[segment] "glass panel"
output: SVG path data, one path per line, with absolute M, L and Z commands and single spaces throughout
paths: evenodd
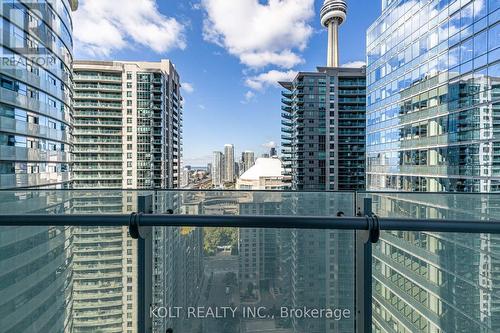
M 405 332 L 423 331 L 428 332 L 450 331 L 455 332 L 498 332 L 500 328 L 499 294 L 500 276 L 498 267 L 500 263 L 500 236 L 491 234 L 472 234 L 386 231 L 381 233 L 381 240 L 373 246 L 373 310 L 374 328 L 383 330 L 390 326 L 390 331 Z M 491 194 L 412 193 L 359 194 L 360 199 L 366 197 L 373 198 L 373 211 L 381 217 L 425 218 L 440 219 L 464 219 L 474 221 L 496 219 L 500 216 L 500 196 Z
M 170 327 L 176 332 L 354 332 L 354 231 L 320 231 L 287 229 L 154 227 L 150 237 L 144 241 L 152 247 L 151 274 L 145 277 L 153 283 L 149 290 L 141 290 L 139 262 L 143 253 L 138 242 L 128 237 L 128 227 L 101 226 L 95 227 L 0 227 L 0 327 L 6 332 L 139 332 L 138 306 L 143 294 L 150 293 L 153 297 L 150 318 L 155 332 L 164 332 Z M 243 192 L 159 191 L 153 199 L 154 212 L 199 215 L 239 215 L 262 216 L 273 215 L 334 216 L 340 211 L 351 217 L 354 212 L 353 195 L 348 193 L 314 192 Z M 0 214 L 82 214 L 86 215 L 125 214 L 139 210 L 139 197 L 154 191 L 108 191 L 62 190 L 24 191 L 0 191 Z
M 161 318 L 157 313 L 155 323 L 160 333 L 169 328 L 182 332 L 354 332 L 354 231 L 296 230 L 292 229 L 220 228 L 163 228 L 164 233 L 178 235 L 181 252 L 176 258 L 186 264 L 175 274 L 165 273 L 161 276 L 186 274 L 179 287 L 186 292 L 170 296 L 161 292 L 165 299 L 155 298 L 155 304 L 164 304 L 163 308 L 174 309 L 178 306 L 180 318 Z M 240 215 L 261 216 L 272 215 L 335 216 L 339 210 L 352 217 L 354 204 L 352 194 L 323 192 L 308 193 L 296 192 L 244 192 L 238 191 L 216 192 L 187 191 L 183 192 L 158 192 L 157 197 L 157 213 L 171 208 L 175 214 L 204 215 Z

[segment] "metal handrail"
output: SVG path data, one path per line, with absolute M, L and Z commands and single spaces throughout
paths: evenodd
M 181 215 L 159 214 L 138 214 L 138 225 L 146 227 L 220 227 L 253 228 L 299 229 L 324 230 L 370 230 L 370 222 L 366 217 L 294 216 L 254 215 L 250 216 L 244 215 L 225 215 L 221 216 L 209 215 Z M 380 230 L 393 231 L 413 231 L 463 233 L 485 233 L 500 234 L 500 220 L 484 220 L 424 219 L 378 217 Z M 131 215 L 125 214 L 94 215 L 82 214 L 54 215 L 23 214 L 25 215 L 0 215 L 0 227 L 13 226 L 107 226 L 129 226 Z

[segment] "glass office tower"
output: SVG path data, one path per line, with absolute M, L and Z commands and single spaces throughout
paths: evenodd
M 483 192 L 500 191 L 500 105 L 496 102 L 500 97 L 500 24 L 499 2 L 490 0 L 460 1 L 393 1 L 386 7 L 381 16 L 368 31 L 368 64 L 367 151 L 367 185 L 372 190 L 381 189 L 419 191 L 450 191 Z
M 77 0 L 28 1 L 9 0 L 0 2 L 0 189 L 20 189 L 11 193 L 12 203 L 0 203 L 7 212 L 44 213 L 59 214 L 68 209 L 69 201 L 66 195 L 59 196 L 50 190 L 32 195 L 19 188 L 24 187 L 35 187 L 51 189 L 68 187 L 69 181 L 69 163 L 71 115 L 71 70 L 73 46 L 71 12 L 77 8 Z M 67 227 L 22 228 L 6 227 L 0 229 L 0 321 L 0 331 L 7 333 L 30 332 L 54 332 L 59 333 L 71 331 L 71 252 L 70 248 L 71 228 Z M 28 198 L 25 202 L 18 201 L 13 197 Z
M 369 29 L 367 39 L 367 186 L 368 190 L 427 192 L 499 192 L 500 185 L 500 2 L 496 0 L 436 0 L 413 1 L 383 0 L 381 15 Z M 497 268 L 500 260 L 499 238 L 492 235 L 467 236 L 412 232 L 388 232 L 382 234 L 381 241 L 374 247 L 373 272 L 373 332 L 496 332 L 500 331 L 499 312 L 499 296 L 500 276 Z M 381 216 L 390 209 L 405 217 L 436 218 L 477 215 L 497 204 L 485 199 L 480 210 L 467 211 L 451 199 L 441 202 L 437 199 L 429 200 L 426 195 L 416 195 L 402 199 L 395 193 L 376 202 Z

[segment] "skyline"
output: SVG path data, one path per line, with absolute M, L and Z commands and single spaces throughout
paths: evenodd
M 114 1 L 101 2 L 94 0 L 82 0 L 75 16 L 75 60 L 157 61 L 164 58 L 171 60 L 182 75 L 184 106 L 184 165 L 202 166 L 211 161 L 213 151 L 228 143 L 235 144 L 235 154 L 239 155 L 246 150 L 255 151 L 257 156 L 269 151 L 270 146 L 280 144 L 280 106 L 278 80 L 292 78 L 297 71 L 313 70 L 326 63 L 327 31 L 321 26 L 319 13 L 324 0 L 290 0 L 285 2 L 248 0 L 236 2 L 229 7 L 221 0 L 188 1 L 179 3 L 148 0 L 120 1 L 121 11 L 106 10 Z M 350 0 L 348 4 L 348 18 L 340 29 L 340 63 L 358 65 L 365 60 L 365 31 L 380 13 L 381 5 L 379 1 L 363 4 Z M 240 27 L 237 21 L 223 23 L 224 10 L 230 11 L 236 15 L 248 13 L 259 23 L 252 27 Z M 295 33 L 291 34 L 288 25 L 274 22 L 277 15 L 288 18 L 288 24 L 294 24 Z M 240 41 L 247 33 L 257 37 L 244 42 Z M 361 43 L 352 43 L 352 36 L 360 39 Z M 167 34 L 179 38 L 166 38 Z M 223 134 L 219 129 L 224 128 Z

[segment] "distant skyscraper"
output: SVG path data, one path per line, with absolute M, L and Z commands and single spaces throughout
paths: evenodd
M 246 151 L 242 153 L 242 158 L 243 170 L 240 170 L 241 175 L 243 173 L 252 167 L 255 163 L 255 153 L 251 151 Z
M 224 156 L 222 152 L 216 151 L 213 153 L 212 174 L 212 182 L 213 186 L 218 187 L 222 186 L 223 184 L 224 168 Z
M 0 3 L 0 52 L 1 56 L 0 75 L 0 189 L 17 189 L 12 195 L 13 201 L 24 204 L 20 206 L 11 205 L 2 207 L 3 213 L 22 214 L 64 214 L 69 204 L 69 195 L 59 192 L 38 192 L 22 191 L 18 188 L 36 187 L 48 190 L 70 188 L 71 112 L 73 44 L 72 13 L 78 6 L 78 0 L 2 1 Z M 71 241 L 71 227 L 1 227 L 0 235 L 0 330 L 5 333 L 32 332 L 68 332 L 71 328 L 71 288 L 71 275 L 72 255 L 69 245 Z M 29 199 L 20 201 L 21 196 Z M 4 199 L 10 195 L 4 192 Z
M 382 0 L 382 14 L 368 30 L 367 37 L 367 106 L 367 186 L 369 190 L 425 192 L 500 192 L 500 1 L 414 1 Z M 498 268 L 500 238 L 494 235 L 462 235 L 415 232 L 384 232 L 378 244 L 374 247 L 373 312 L 374 332 L 500 332 L 500 279 Z M 455 207 L 456 211 L 442 208 L 456 205 L 455 199 L 431 205 L 424 196 L 399 197 L 387 195 L 380 205 L 406 217 L 439 218 L 451 213 L 464 217 L 471 212 Z M 488 195 L 483 200 L 484 209 L 497 206 Z
M 189 181 L 190 169 L 186 167 L 184 167 L 181 172 L 181 187 L 185 187 L 189 185 Z
M 124 62 L 78 61 L 74 62 L 74 153 L 73 158 L 74 188 L 79 189 L 91 188 L 142 189 L 178 188 L 181 145 L 182 111 L 179 76 L 170 60 L 159 62 Z M 135 307 L 129 308 L 126 304 L 137 304 L 137 266 L 132 264 L 132 254 L 137 251 L 136 242 L 130 241 L 127 228 L 93 228 L 82 227 L 74 229 L 73 254 L 74 270 L 74 316 L 73 333 L 105 330 L 136 333 L 137 319 Z M 102 191 L 99 196 L 85 196 L 73 198 L 74 209 L 81 213 L 94 213 L 98 211 L 105 213 L 128 213 L 137 210 L 135 197 L 132 193 L 119 191 L 113 192 Z M 170 228 L 160 228 L 154 235 L 162 234 L 154 243 L 156 271 L 161 272 L 155 275 L 155 285 L 163 285 L 162 281 L 174 273 L 172 263 L 167 261 L 167 254 L 161 250 Z M 173 295 L 162 290 L 163 297 L 172 299 Z
M 235 161 L 234 156 L 234 146 L 231 144 L 226 144 L 224 147 L 224 181 L 227 182 L 234 182 L 235 178 L 234 161 Z
M 270 148 L 270 157 L 272 157 L 277 156 L 277 149 L 275 147 L 271 147 L 273 148 Z
M 242 163 L 235 161 L 234 164 L 234 170 L 235 178 L 240 175 L 240 164 Z

